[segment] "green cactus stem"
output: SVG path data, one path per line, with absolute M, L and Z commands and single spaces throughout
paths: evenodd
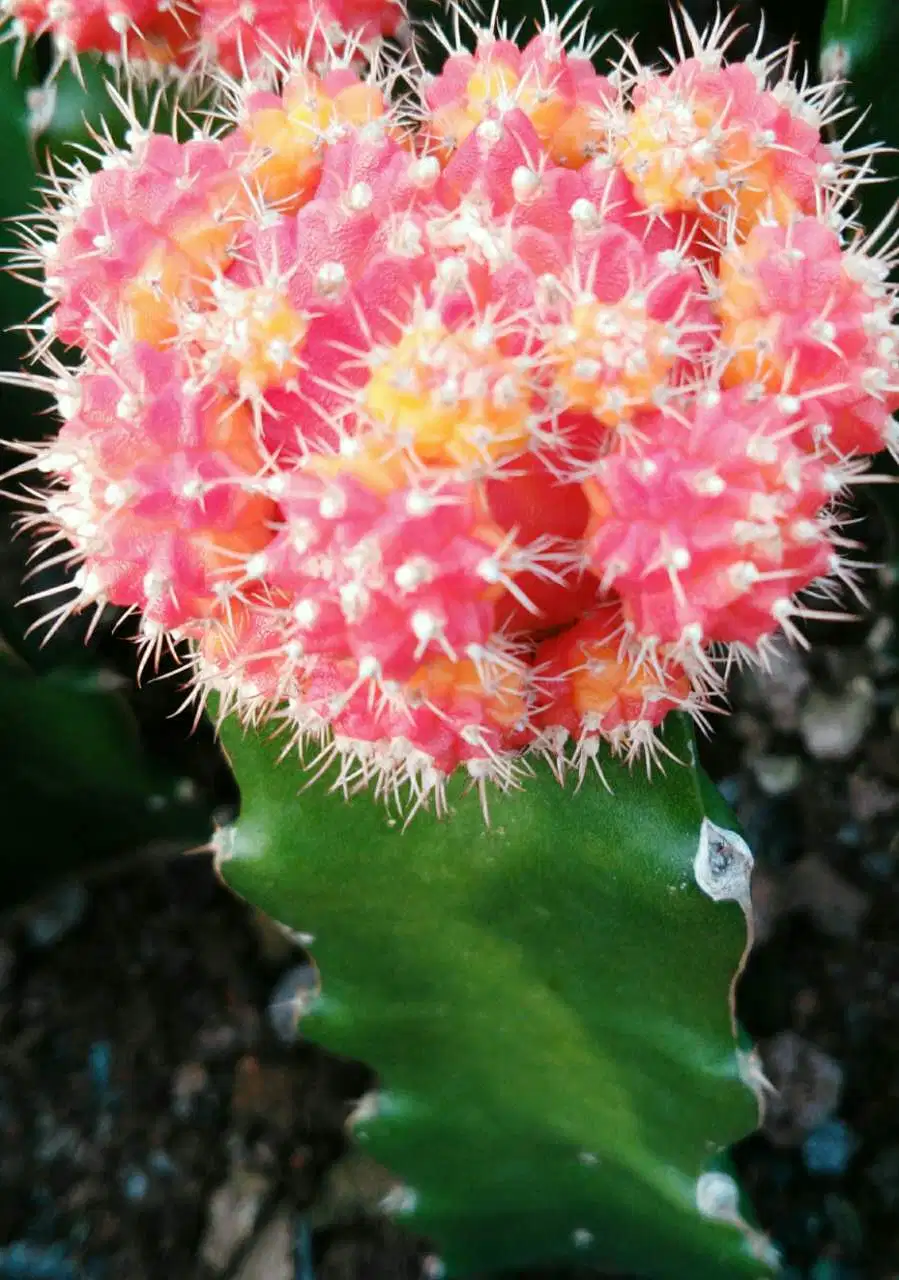
M 448 1274 L 572 1260 L 660 1278 L 758 1277 L 770 1273 L 770 1248 L 740 1215 L 734 1182 L 715 1164 L 724 1147 L 757 1125 L 759 1107 L 734 1039 L 733 986 L 747 948 L 751 855 L 729 820 L 710 808 L 710 791 L 696 766 L 691 730 L 676 716 L 666 727 L 666 746 L 683 761 L 653 776 L 604 760 L 608 788 L 594 776 L 577 792 L 562 789 L 542 765 L 521 791 L 491 797 L 488 828 L 476 793 L 451 787 L 451 815 L 443 822 L 419 813 L 405 829 L 364 794 L 346 802 L 323 780 L 307 788 L 298 764 L 276 762 L 283 745 L 226 720 L 221 733 L 243 795 L 240 820 L 217 833 L 218 863 L 228 885 L 309 942 L 321 984 L 302 1020 L 302 1032 L 339 1053 L 364 1060 L 378 1071 L 383 1091 L 359 1105 L 354 1132 L 367 1151 L 403 1180 L 387 1205 L 434 1242 Z

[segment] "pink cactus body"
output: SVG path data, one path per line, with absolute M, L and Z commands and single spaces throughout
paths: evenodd
M 301 66 L 286 76 L 281 94 L 260 91 L 242 95 L 239 132 L 251 146 L 254 159 L 252 170 L 254 189 L 284 214 L 297 211 L 318 188 L 322 166 L 329 151 L 328 140 L 352 137 L 354 128 L 370 126 L 370 132 L 378 133 L 382 125 L 389 131 L 392 123 L 381 88 L 376 82 L 360 80 L 354 73 L 342 67 L 320 76 Z
M 892 438 L 885 422 L 897 402 L 894 310 L 883 261 L 833 231 L 842 173 L 789 81 L 767 90 L 756 65 L 723 65 L 718 31 L 667 75 L 619 74 L 614 88 L 549 28 L 521 51 L 502 37 L 481 37 L 424 87 L 417 129 L 389 102 L 389 75 L 291 62 L 278 89 L 232 83 L 233 128 L 186 143 L 136 135 L 128 152 L 112 154 L 96 177 L 77 173 L 27 240 L 53 309 L 46 329 L 79 355 L 74 369 L 47 357 L 65 424 L 32 461 L 51 481 L 32 521 L 69 540 L 79 569 L 69 610 L 106 602 L 141 611 L 148 646 L 171 634 L 191 643 L 190 684 L 251 724 L 275 718 L 301 749 L 310 741 L 346 791 L 371 783 L 387 801 L 443 805 L 448 777 L 461 770 L 477 785 L 514 783 L 527 750 L 549 755 L 558 774 L 600 766 L 601 743 L 628 756 L 662 751 L 655 729 L 674 707 L 703 719 L 731 652 L 763 654 L 779 632 L 797 638 L 804 597 L 844 574 L 835 502 L 864 464 L 840 455 L 871 453 Z M 689 135 L 669 154 L 671 111 Z
M 0 0 L 0 15 L 12 18 L 24 34 L 35 36 L 52 32 L 60 52 L 72 55 L 95 52 L 166 65 L 189 55 L 194 18 L 194 5 L 170 0 Z
M 257 72 L 294 54 L 317 60 L 337 49 L 371 45 L 397 32 L 405 17 L 398 0 L 323 0 L 322 4 L 303 0 L 0 0 L 0 17 L 11 17 L 24 37 L 53 34 L 60 54 L 100 53 L 152 68 L 188 70 L 210 67 L 238 77 L 245 71 Z
M 179 297 L 193 297 L 200 282 L 209 280 L 217 265 L 223 265 L 238 208 L 247 201 L 233 144 L 202 140 L 181 143 L 159 134 L 137 136 L 131 151 L 117 153 L 110 165 L 73 183 L 60 210 L 55 237 L 43 248 L 45 287 L 55 302 L 54 333 L 68 346 L 89 347 L 95 340 L 110 340 L 127 320 L 131 337 L 158 343 L 171 336 L 174 306 Z
M 534 128 L 546 155 L 555 163 L 578 168 L 609 147 L 602 111 L 614 98 L 614 91 L 608 79 L 596 73 L 586 55 L 568 52 L 558 30 L 549 28 L 533 37 L 522 51 L 510 41 L 482 33 L 473 52 L 450 55 L 440 74 L 425 88 L 424 99 L 429 112 L 426 134 L 444 158 L 449 157 L 483 121 L 514 108 L 523 112 Z
M 624 613 L 638 633 L 686 651 L 710 641 L 741 644 L 752 650 L 793 612 L 792 596 L 829 573 L 834 552 L 824 508 L 829 495 L 843 488 L 839 469 L 803 452 L 793 437 L 800 428 L 783 413 L 774 398 L 746 399 L 741 388 L 721 393 L 709 386 L 695 402 L 687 416 L 663 411 L 644 425 L 649 442 L 637 458 L 617 453 L 600 458 L 586 486 L 594 513 L 587 539 L 591 566 L 605 587 L 613 586 L 622 597 Z
M 649 655 L 635 647 L 617 600 L 612 600 L 587 613 L 574 625 L 538 646 L 534 661 L 535 682 L 540 692 L 533 717 L 539 744 L 554 760 L 567 743 L 574 743 L 574 760 L 582 778 L 588 764 L 598 758 L 603 740 L 630 755 L 653 750 L 655 729 L 671 710 L 688 708 L 697 715 L 703 704 L 684 668 L 662 651 Z
M 151 625 L 173 630 L 210 613 L 217 607 L 228 578 L 237 574 L 239 559 L 268 542 L 277 507 L 255 483 L 261 464 L 248 412 L 220 397 L 213 387 L 191 388 L 177 355 L 142 344 L 117 349 L 115 367 L 93 368 L 87 364 L 76 377 L 74 397 L 51 453 L 55 471 L 66 479 L 66 489 L 51 510 L 85 562 L 83 591 L 121 606 L 138 607 Z
M 271 60 L 298 54 L 317 60 L 332 49 L 341 47 L 350 36 L 364 45 L 395 33 L 405 16 L 398 0 L 327 0 L 323 3 L 312 3 L 308 0 L 199 0 L 192 0 L 198 15 L 197 49 L 203 60 L 239 77 L 245 68 L 253 69 Z
M 841 454 L 876 452 L 893 442 L 893 413 L 899 406 L 892 294 L 885 280 L 885 264 L 859 250 L 843 251 L 838 232 L 812 216 L 797 217 L 782 225 L 755 226 L 744 243 L 730 246 L 721 259 L 719 313 L 722 318 L 722 340 L 734 354 L 724 376 L 729 384 L 749 383 L 799 399 L 812 425 L 811 448 L 822 439 Z
M 718 244 L 728 223 L 743 235 L 766 213 L 782 222 L 797 213 L 814 213 L 817 195 L 839 176 L 833 152 L 823 143 L 820 132 L 828 106 L 826 92 L 805 99 L 787 78 L 772 89 L 768 83 L 771 67 L 759 59 L 725 64 L 722 49 L 704 49 L 699 55 L 679 62 L 666 75 L 640 69 L 630 87 L 630 109 L 620 110 L 613 128 L 617 157 L 643 204 L 659 212 L 692 211 L 700 213 L 711 241 Z

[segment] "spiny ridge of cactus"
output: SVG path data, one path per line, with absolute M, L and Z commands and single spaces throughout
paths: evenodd
M 125 150 L 108 149 L 96 174 L 78 168 L 54 181 L 46 214 L 26 227 L 19 268 L 37 267 L 45 297 L 34 345 L 63 420 L 58 437 L 24 462 L 50 479 L 26 522 L 44 531 L 51 554 L 79 563 L 72 595 L 51 616 L 106 603 L 140 611 L 148 655 L 167 641 L 190 641 L 192 695 L 214 693 L 247 724 L 271 722 L 320 769 L 338 758 L 337 786 L 349 793 L 371 784 L 391 804 L 442 807 L 448 777 L 462 769 L 480 789 L 520 785 L 531 752 L 548 756 L 559 777 L 599 764 L 601 741 L 629 759 L 663 751 L 654 730 L 672 707 L 703 718 L 721 691 L 729 662 L 766 656 L 779 633 L 801 639 L 796 620 L 829 610 L 840 583 L 855 584 L 838 506 L 875 451 L 894 444 L 891 412 L 899 406 L 892 244 L 885 226 L 866 239 L 854 220 L 854 196 L 873 158 L 822 139 L 837 108 L 832 92 L 796 83 L 787 57 L 727 62 L 728 24 L 700 34 L 684 19 L 667 69 L 639 66 L 628 51 L 608 78 L 593 71 L 587 46 L 550 22 L 520 51 L 501 29 L 477 33 L 473 51 L 451 45 L 443 71 L 398 97 L 398 67 L 381 55 L 362 73 L 349 54 L 317 69 L 286 59 L 276 85 L 221 76 L 222 119 L 183 143 L 132 125 Z

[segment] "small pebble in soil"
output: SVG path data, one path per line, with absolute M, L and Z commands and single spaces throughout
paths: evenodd
M 129 1201 L 136 1202 L 142 1201 L 146 1196 L 150 1187 L 150 1181 L 146 1173 L 139 1169 L 132 1169 L 126 1173 L 123 1179 L 123 1191 L 125 1196 Z
M 875 708 L 875 687 L 866 677 L 860 676 L 853 679 L 839 695 L 830 695 L 817 688 L 810 693 L 800 711 L 799 720 L 800 733 L 807 749 L 812 756 L 822 760 L 841 760 L 852 756 L 861 743 L 872 722 Z
M 854 1268 L 836 1259 L 820 1259 L 813 1266 L 810 1273 L 809 1280 L 861 1280 L 860 1273 Z
M 826 1122 L 810 1133 L 803 1144 L 802 1150 L 804 1163 L 811 1174 L 838 1175 L 844 1173 L 857 1144 L 854 1136 L 844 1121 L 837 1119 Z
M 766 1106 L 765 1131 L 774 1141 L 786 1146 L 797 1145 L 808 1132 L 825 1122 L 838 1107 L 843 1087 L 843 1070 L 835 1059 L 790 1029 L 779 1034 L 764 1045 L 764 1063 L 774 1090 Z
M 800 782 L 802 773 L 801 760 L 796 755 L 787 756 L 770 755 L 757 757 L 750 764 L 759 786 L 765 794 L 775 796 L 794 790 Z
M 91 1043 L 88 1056 L 88 1070 L 94 1092 L 99 1104 L 104 1106 L 110 1099 L 110 1088 L 112 1053 L 112 1046 L 108 1040 L 98 1040 Z
M 786 906 L 795 911 L 806 911 L 824 934 L 836 938 L 851 938 L 856 936 L 862 921 L 871 904 L 871 897 L 837 872 L 826 859 L 816 854 L 808 854 L 792 866 L 786 885 Z
M 63 1245 L 43 1247 L 24 1241 L 17 1241 L 0 1250 L 0 1279 L 5 1280 L 76 1280 L 78 1274 Z
M 173 1075 L 171 1091 L 173 1112 L 178 1119 L 185 1120 L 190 1117 L 198 1100 L 204 1093 L 208 1084 L 208 1071 L 202 1063 L 195 1061 L 189 1061 L 180 1065 Z
M 77 924 L 83 916 L 88 900 L 87 891 L 82 884 L 75 882 L 63 886 L 42 902 L 40 906 L 29 914 L 26 926 L 26 934 L 30 942 L 37 947 L 47 947 L 56 942 Z
M 252 1233 L 264 1201 L 271 1189 L 271 1182 L 264 1175 L 236 1168 L 226 1182 L 213 1192 L 209 1202 L 207 1228 L 201 1244 L 200 1255 L 205 1264 L 216 1272 L 224 1270 L 237 1250 Z
M 278 1213 L 259 1234 L 239 1269 L 235 1280 L 294 1280 L 295 1275 L 294 1260 L 294 1214 L 286 1209 Z

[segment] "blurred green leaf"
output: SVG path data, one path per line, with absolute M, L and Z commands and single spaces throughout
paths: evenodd
M 852 134 L 850 145 L 881 143 L 892 150 L 877 157 L 876 174 L 890 181 L 864 185 L 861 191 L 864 222 L 871 231 L 894 204 L 899 193 L 895 180 L 899 172 L 899 113 L 896 106 L 896 69 L 899 64 L 899 4 L 894 0 L 829 0 L 821 35 L 820 72 L 823 80 L 845 80 L 847 99 L 853 109 L 852 126 L 863 111 L 866 117 Z M 845 129 L 846 120 L 839 127 Z
M 10 249 L 18 244 L 14 223 L 35 206 L 35 156 L 30 125 L 30 97 L 37 84 L 37 69 L 33 50 L 27 50 L 17 64 L 15 45 L 9 43 L 0 44 L 0 117 L 4 125 L 0 137 L 0 250 L 0 365 L 7 368 L 17 368 L 28 348 L 27 338 L 20 332 L 10 332 L 11 327 L 25 321 L 39 301 L 36 291 L 6 271 Z M 0 385 L 0 413 L 3 419 L 2 435 L 8 437 L 17 418 L 28 418 L 33 401 L 32 397 L 16 388 Z
M 117 145 L 124 146 L 128 123 L 119 103 L 125 102 L 143 124 L 153 118 L 155 131 L 169 133 L 177 117 L 179 137 L 188 136 L 191 126 L 191 112 L 183 95 L 177 113 L 178 92 L 174 83 L 164 86 L 152 81 L 142 85 L 136 81 L 127 87 L 103 60 L 82 56 L 77 72 L 67 64 L 44 87 L 40 119 L 36 128 L 39 154 L 42 160 L 48 155 L 70 161 L 77 156 L 92 169 L 97 165 L 88 153 L 97 151 L 97 136 L 109 138 Z M 191 99 L 191 110 L 199 107 L 199 103 Z
M 46 85 L 43 91 L 46 96 L 38 132 L 41 154 L 64 151 L 73 144 L 92 145 L 92 137 L 101 130 L 104 119 L 111 117 L 111 125 L 118 126 L 111 136 L 121 138 L 124 132 L 109 93 L 111 69 L 99 61 L 89 58 L 82 58 L 77 71 L 66 63 Z
M 881 144 L 886 149 L 875 158 L 874 172 L 882 181 L 864 184 L 859 190 L 863 223 L 870 232 L 890 213 L 899 198 L 899 115 L 896 103 L 896 69 L 899 64 L 899 4 L 894 0 L 829 0 L 821 34 L 820 71 L 822 79 L 844 81 L 847 100 L 852 115 L 837 124 L 837 130 L 851 131 L 847 147 Z M 881 592 L 881 608 L 895 616 L 899 613 L 899 487 L 879 485 L 869 493 L 867 505 L 874 518 L 874 531 L 882 542 L 878 555 L 891 566 L 892 581 L 885 583 Z M 877 461 L 877 471 L 897 479 L 899 474 L 896 463 L 884 453 Z M 880 238 L 879 247 L 884 244 L 889 234 Z
M 27 50 L 17 62 L 15 47 L 8 42 L 0 45 L 0 109 L 4 126 L 0 143 L 3 180 L 0 184 L 0 215 L 4 220 L 20 216 L 30 201 L 34 180 L 34 152 L 31 135 L 29 98 L 37 84 L 37 69 L 33 51 Z
M 185 779 L 147 755 L 137 723 L 112 671 L 72 672 L 60 669 L 39 677 L 7 652 L 0 654 L 0 821 L 3 825 L 3 858 L 0 862 L 0 910 L 17 904 L 66 874 L 84 871 L 116 857 L 135 853 L 161 842 L 177 850 L 206 842 L 211 832 L 208 800 L 190 779 Z

